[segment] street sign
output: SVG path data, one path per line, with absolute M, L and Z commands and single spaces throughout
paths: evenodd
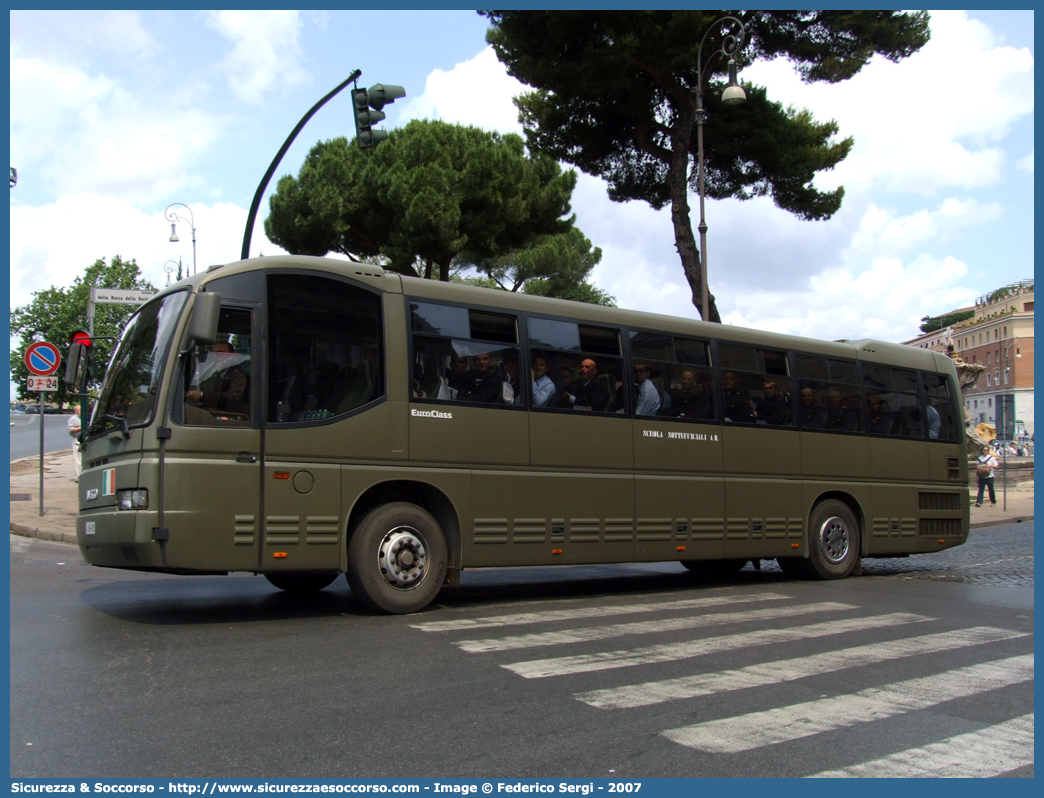
M 25 356 L 25 363 L 30 372 L 36 376 L 48 376 L 56 372 L 61 362 L 61 358 L 58 348 L 53 344 L 46 342 L 35 342 L 28 347 Z
M 91 292 L 91 301 L 100 304 L 142 304 L 152 298 L 157 293 L 153 291 L 118 289 L 112 289 L 92 287 Z
M 27 391 L 54 391 L 58 390 L 59 384 L 59 378 L 55 375 L 49 376 L 31 376 L 27 377 Z

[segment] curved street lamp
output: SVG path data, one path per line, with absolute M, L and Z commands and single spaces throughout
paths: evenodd
M 179 256 L 178 261 L 170 260 L 166 261 L 163 267 L 164 270 L 168 276 L 166 285 L 171 285 L 171 275 L 177 272 L 177 281 L 180 281 L 183 277 L 183 269 L 181 260 Z
M 176 242 L 180 241 L 176 231 L 176 221 L 187 221 L 190 225 L 192 237 L 193 255 L 193 274 L 196 274 L 196 229 L 194 225 L 194 217 L 192 213 L 191 208 L 183 203 L 173 203 L 165 209 L 165 218 L 171 222 L 171 234 L 169 240 L 171 242 Z M 189 219 L 179 216 L 177 212 L 170 210 L 178 206 L 185 208 L 189 214 Z
M 700 234 L 701 290 L 701 316 L 706 321 L 709 317 L 708 261 L 706 249 L 705 190 L 705 179 L 703 127 L 707 114 L 703 106 L 704 83 L 710 67 L 716 56 L 723 56 L 727 59 L 728 83 L 722 95 L 722 102 L 726 105 L 738 105 L 746 102 L 746 96 L 737 79 L 737 64 L 734 57 L 745 44 L 745 27 L 739 19 L 731 16 L 725 16 L 716 20 L 708 27 L 699 46 L 697 59 L 696 110 L 698 158 L 698 183 L 700 218 L 698 229 Z M 738 26 L 738 32 L 726 33 L 720 47 L 709 54 L 706 65 L 703 61 L 703 49 L 712 31 L 730 22 Z

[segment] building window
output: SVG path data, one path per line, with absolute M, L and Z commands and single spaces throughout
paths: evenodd
M 991 376 L 988 372 L 986 375 L 986 383 L 987 387 L 991 387 Z

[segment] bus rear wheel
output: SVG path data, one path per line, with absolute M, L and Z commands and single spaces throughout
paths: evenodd
M 447 564 L 447 548 L 444 535 L 437 521 L 424 509 L 406 502 L 397 502 L 380 506 L 370 511 L 357 526 L 349 542 L 347 579 L 354 594 L 370 607 L 387 613 L 405 614 L 420 611 L 435 598 L 445 579 Z
M 332 583 L 338 574 L 334 573 L 274 573 L 263 575 L 274 586 L 287 592 L 304 594 L 321 591 Z
M 725 559 L 723 560 L 689 560 L 681 561 L 682 565 L 694 574 L 705 577 L 725 578 L 732 575 L 743 569 L 749 560 L 745 559 Z
M 854 513 L 848 505 L 838 500 L 826 500 L 816 506 L 811 513 L 809 523 L 809 555 L 810 577 L 822 579 L 832 579 L 845 578 L 853 572 L 860 560 L 861 534 L 858 521 Z

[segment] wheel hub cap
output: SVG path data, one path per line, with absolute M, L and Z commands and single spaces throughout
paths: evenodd
M 427 552 L 423 541 L 415 529 L 404 527 L 399 527 L 387 533 L 381 543 L 378 555 L 380 571 L 386 582 L 396 588 L 410 587 L 423 576 L 427 557 Z
M 843 561 L 849 550 L 849 531 L 843 519 L 835 516 L 826 520 L 820 528 L 820 538 L 821 548 L 827 560 L 833 564 L 838 564 Z

